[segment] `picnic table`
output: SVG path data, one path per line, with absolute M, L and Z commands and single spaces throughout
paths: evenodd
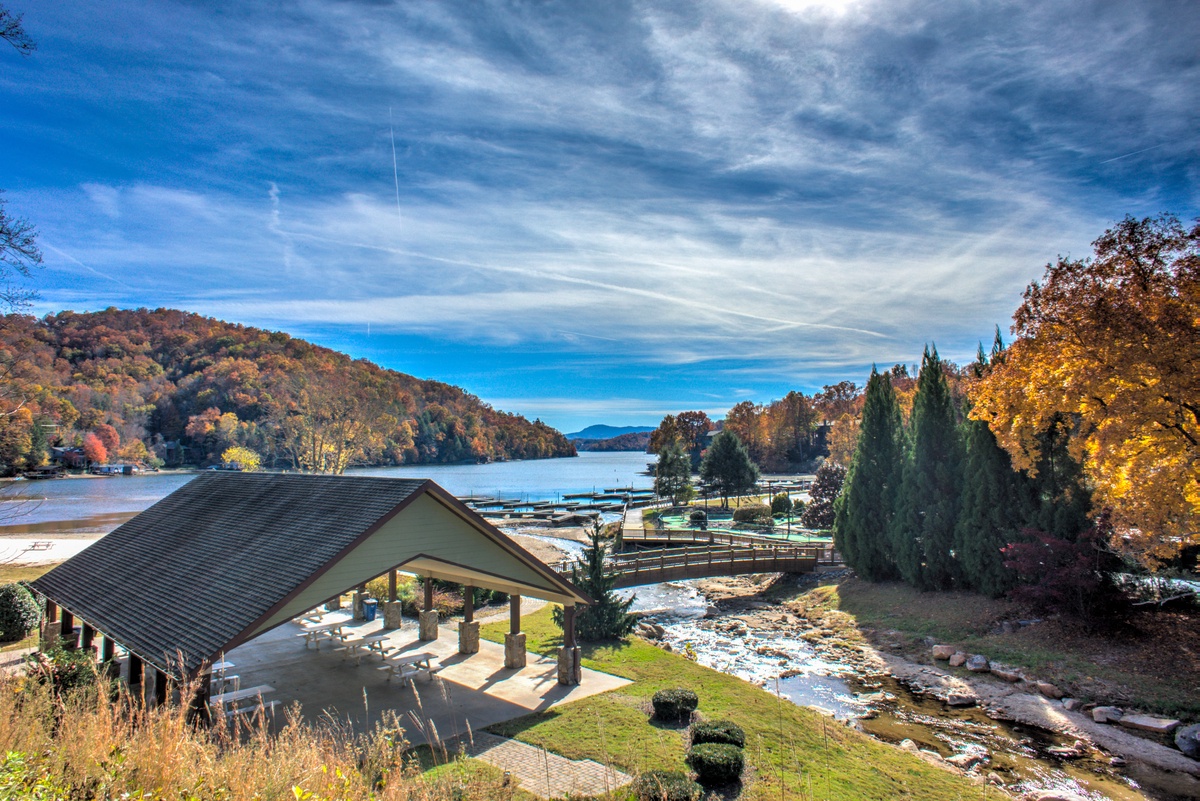
M 343 658 L 354 658 L 357 664 L 361 664 L 362 657 L 373 653 L 377 655 L 384 660 L 392 649 L 385 647 L 386 640 L 390 636 L 390 632 L 379 632 L 354 639 L 342 636 L 343 645 L 338 650 L 343 651 Z
M 429 652 L 419 652 L 411 654 L 399 654 L 386 658 L 384 663 L 379 669 L 389 672 L 388 681 L 390 682 L 392 678 L 399 678 L 402 684 L 408 684 L 412 678 L 423 671 L 431 681 L 438 669 L 431 666 L 430 662 L 436 655 Z
M 279 704 L 278 700 L 264 701 L 262 696 L 274 692 L 274 688 L 268 685 L 259 685 L 254 687 L 214 694 L 209 698 L 209 705 L 211 710 L 230 716 L 243 715 L 261 710 L 265 711 L 273 708 Z M 256 703 L 245 704 L 246 701 L 255 701 Z
M 240 686 L 240 676 L 227 672 L 235 667 L 234 663 L 222 660 L 212 664 L 211 685 L 214 691 L 218 693 L 223 693 L 231 688 L 236 691 Z
M 336 621 L 329 623 L 320 625 L 303 627 L 301 633 L 297 636 L 303 636 L 305 639 L 305 646 L 307 649 L 309 645 L 315 643 L 319 650 L 319 637 L 324 634 L 331 639 L 343 637 L 342 628 L 346 625 L 346 621 Z

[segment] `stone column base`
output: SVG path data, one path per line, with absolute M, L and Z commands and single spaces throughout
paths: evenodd
M 438 639 L 438 629 L 439 617 L 437 609 L 428 611 L 421 611 L 419 614 L 419 641 L 434 641 Z
M 478 653 L 480 649 L 480 624 L 477 622 L 459 622 L 458 627 L 459 639 L 458 652 L 462 654 L 471 654 Z
M 61 622 L 56 621 L 43 624 L 39 647 L 44 652 L 60 645 L 62 636 L 61 626 Z
M 324 607 L 327 612 L 337 611 L 341 609 L 341 600 L 340 595 L 332 599 L 325 604 Z
M 402 628 L 402 602 L 398 601 L 383 603 L 383 628 L 386 630 L 392 630 Z
M 355 591 L 352 595 L 352 612 L 354 620 L 364 620 L 365 618 L 362 602 L 366 596 L 362 592 Z
M 524 632 L 516 634 L 506 634 L 504 643 L 505 651 L 505 659 L 504 666 L 508 669 L 520 669 L 525 667 L 527 663 L 526 636 Z
M 572 648 L 561 647 L 558 652 L 558 684 L 570 686 L 577 685 L 581 682 L 581 649 L 577 646 Z

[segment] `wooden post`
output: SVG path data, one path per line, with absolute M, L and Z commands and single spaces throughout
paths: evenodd
M 80 650 L 88 650 L 92 648 L 95 634 L 95 630 L 88 622 L 83 622 L 81 627 L 80 640 Z
M 61 630 L 63 641 L 63 647 L 67 650 L 74 650 L 76 646 L 76 638 L 74 632 L 74 615 L 65 609 L 62 609 L 62 626 Z
M 142 684 L 144 667 L 143 662 L 136 654 L 130 653 L 128 660 L 128 672 L 127 683 L 132 688 L 138 687 Z
M 58 612 L 58 608 L 56 603 L 48 599 L 47 598 L 44 619 L 45 622 L 52 623 L 57 621 Z
M 190 725 L 209 725 L 212 719 L 209 704 L 212 682 L 212 672 L 204 672 L 197 675 L 196 691 L 189 700 L 188 707 L 185 719 Z
M 514 635 L 521 633 L 521 617 L 520 613 L 521 595 L 510 595 L 510 633 Z
M 389 601 L 394 602 L 398 600 L 397 583 L 397 569 L 392 569 L 389 574 Z
M 168 700 L 168 678 L 167 674 L 155 668 L 151 668 L 153 675 L 153 700 L 154 706 L 160 706 L 166 704 Z
M 474 604 L 474 587 L 471 585 L 464 585 L 464 606 L 463 608 L 464 622 L 469 623 L 473 622 Z
M 115 644 L 112 638 L 108 634 L 103 634 L 100 652 L 100 662 L 105 663 L 110 663 L 114 659 L 115 653 Z
M 426 576 L 423 581 L 424 599 L 424 612 L 432 611 L 434 607 L 433 600 L 433 589 L 432 578 Z
M 576 606 L 573 604 L 564 607 L 564 647 L 569 648 L 574 648 L 576 644 L 575 622 L 576 618 Z

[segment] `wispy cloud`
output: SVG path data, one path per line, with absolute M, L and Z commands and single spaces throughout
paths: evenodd
M 656 410 L 663 394 L 737 396 L 735 388 L 768 397 L 863 372 L 871 362 L 909 361 L 932 339 L 949 355 L 969 359 L 977 338 L 1007 320 L 1025 283 L 1059 252 L 1083 255 L 1105 224 L 1127 213 L 1198 212 L 1196 131 L 1200 118 L 1200 64 L 1193 47 L 1200 24 L 1179 2 L 977 4 L 811 0 L 717 0 L 539 7 L 502 3 L 408 2 L 399 4 L 297 0 L 281 7 L 129 4 L 103 10 L 78 1 L 25 19 L 41 45 L 37 56 L 0 75 L 0 100 L 20 112 L 0 122 L 7 143 L 0 159 L 24 208 L 65 255 L 50 251 L 45 309 L 89 297 L 122 304 L 175 305 L 311 335 L 404 368 L 409 349 L 439 341 L 434 377 L 480 381 L 495 398 L 622 398 L 625 382 L 608 360 L 618 353 L 630 376 L 664 376 L 641 390 Z M 478 367 L 479 352 L 514 366 L 536 351 L 556 366 L 561 386 L 498 383 Z M 371 322 L 372 345 L 351 334 Z M 379 351 L 384 333 L 397 352 Z

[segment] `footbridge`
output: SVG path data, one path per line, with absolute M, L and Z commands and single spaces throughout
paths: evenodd
M 842 564 L 830 547 L 775 544 L 769 547 L 741 547 L 717 545 L 705 545 L 643 550 L 609 555 L 607 567 L 616 577 L 616 588 L 624 588 L 678 580 L 765 573 L 795 573 L 814 572 L 824 567 L 836 567 Z M 573 567 L 584 567 L 578 559 L 553 565 L 559 573 L 569 576 Z

